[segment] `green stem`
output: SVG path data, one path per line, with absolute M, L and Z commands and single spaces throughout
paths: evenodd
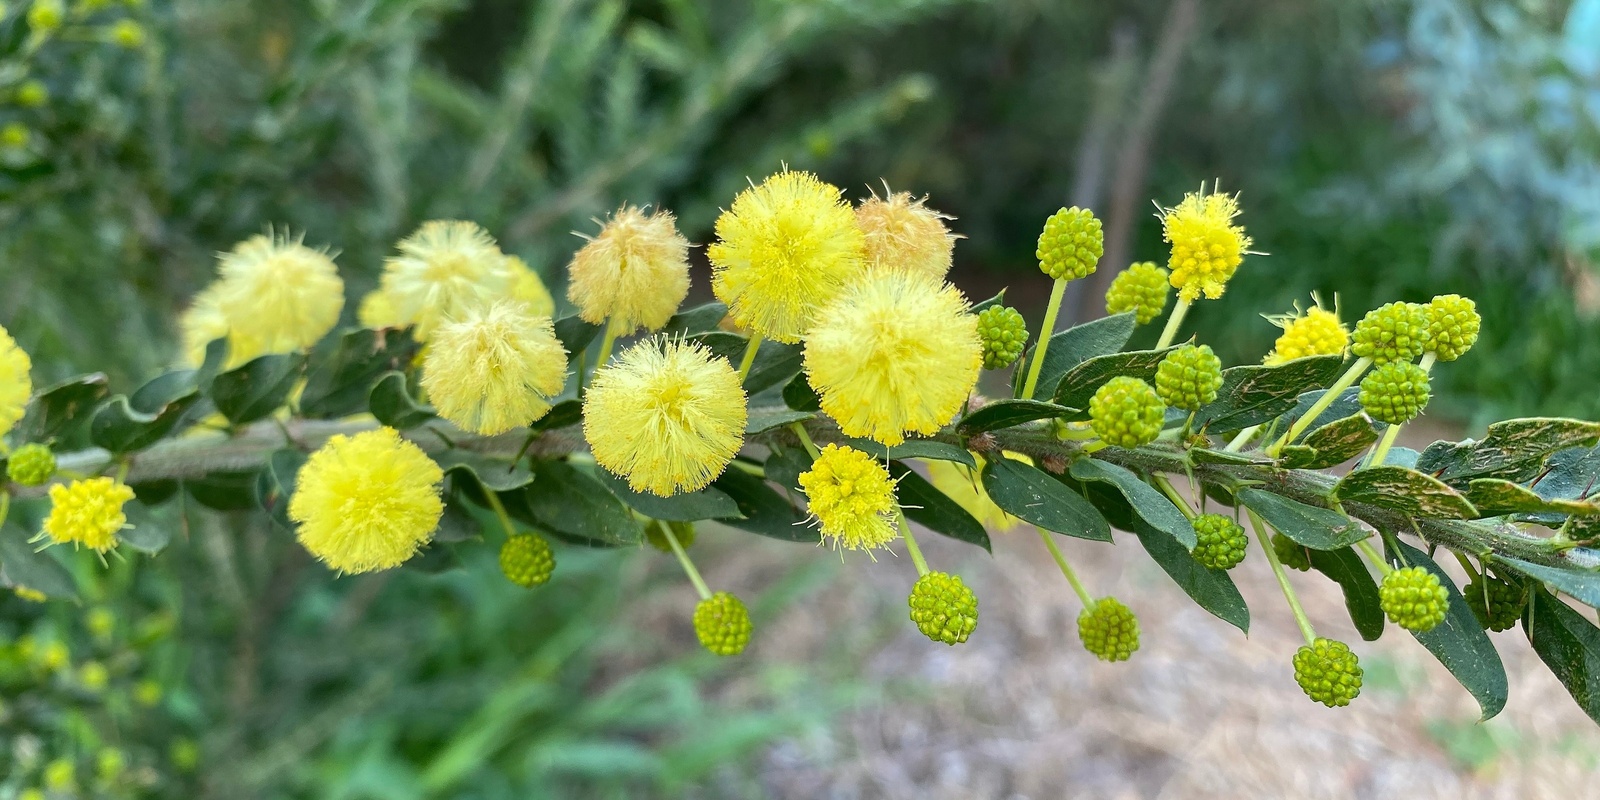
M 897 505 L 895 512 L 901 533 L 907 544 L 907 549 L 920 577 L 928 574 L 930 570 L 924 557 L 917 543 L 911 528 L 902 510 Z
M 1086 590 L 1050 533 L 1036 526 L 1035 529 L 1050 552 L 1064 576 L 1067 580 L 1086 608 L 1092 606 L 1094 602 L 1093 598 Z
M 1161 474 L 1153 474 L 1152 477 L 1159 487 L 1174 504 L 1181 513 L 1191 520 L 1195 519 L 1197 515 L 1185 498 L 1181 496 L 1167 477 Z
M 1371 561 L 1376 565 L 1379 570 L 1381 575 L 1386 576 L 1394 570 L 1376 549 L 1365 539 L 1356 543 L 1357 548 Z
M 747 378 L 763 339 L 759 334 L 752 334 L 748 340 L 738 370 L 738 374 L 742 384 Z
M 820 457 L 820 452 L 818 448 L 811 438 L 808 432 L 800 421 L 791 422 L 789 427 L 796 435 L 804 448 L 814 461 Z
M 1365 465 L 1368 467 L 1382 466 L 1402 427 L 1402 424 L 1390 424 Z
M 1054 283 L 1046 315 L 1037 337 L 1037 345 L 1030 363 L 1022 394 L 1022 399 L 1032 399 L 1036 388 L 1050 339 L 1053 334 L 1066 287 L 1068 282 L 1058 278 Z
M 1247 509 L 1248 514 L 1256 533 L 1260 544 L 1308 646 L 1313 644 L 1316 638 L 1315 632 L 1290 584 L 1283 566 L 1270 542 L 1267 532 L 1268 527 L 1255 512 Z
M 1185 300 L 1180 298 L 1174 308 L 1154 349 L 1160 350 L 1170 345 L 1176 337 L 1180 327 L 1191 305 L 1191 301 Z
M 491 490 L 484 490 L 492 511 L 495 513 L 508 538 L 516 535 L 516 529 L 497 493 Z
M 703 600 L 711 599 L 712 594 L 699 572 L 684 550 L 673 530 L 671 525 L 662 525 L 661 531 L 686 574 Z
M 1255 436 L 1260 430 L 1262 426 L 1258 424 L 1247 428 L 1239 432 L 1229 443 L 1224 449 L 1224 452 L 1237 452 Z
M 594 366 L 596 372 L 607 363 L 611 355 L 615 341 L 618 335 L 617 327 L 608 319 Z
M 1464 554 L 1457 552 L 1453 553 L 1469 577 L 1469 582 L 1479 580 L 1481 574 L 1474 567 L 1469 560 Z
M 1372 362 L 1370 358 L 1360 358 L 1324 393 L 1312 407 L 1293 424 L 1288 432 L 1268 448 L 1268 454 L 1275 459 L 1285 445 L 1290 443 L 1315 421 L 1323 412 L 1371 366 Z
M 8 520 L 11 501 L 10 491 L 0 490 L 0 525 L 3 525 Z

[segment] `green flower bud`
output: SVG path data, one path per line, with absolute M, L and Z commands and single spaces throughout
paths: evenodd
M 1391 621 L 1409 630 L 1419 633 L 1429 631 L 1442 622 L 1448 610 L 1448 594 L 1435 573 L 1419 566 L 1392 570 L 1384 578 L 1380 588 L 1380 607 Z
M 991 306 L 978 313 L 978 329 L 983 349 L 983 365 L 985 369 L 996 370 L 1010 366 L 1018 359 L 1026 346 L 1028 335 L 1025 321 L 1021 314 L 1013 308 L 1001 306 Z
M 1390 362 L 1375 369 L 1361 381 L 1359 399 L 1366 413 L 1375 420 L 1393 425 L 1403 424 L 1417 417 L 1427 405 L 1430 398 L 1431 386 L 1427 372 L 1417 365 L 1406 362 Z
M 1311 567 L 1308 548 L 1281 534 L 1274 533 L 1271 538 L 1274 553 L 1285 567 L 1300 571 L 1308 571 Z
M 1447 362 L 1455 360 L 1470 350 L 1477 340 L 1482 323 L 1473 300 L 1452 294 L 1435 297 L 1426 307 L 1428 319 L 1427 340 L 1424 346 L 1426 352 L 1434 352 L 1439 360 Z
M 978 602 L 976 596 L 963 582 L 959 576 L 940 572 L 930 572 L 917 579 L 908 598 L 911 619 L 920 631 L 932 641 L 953 645 L 966 642 L 976 628 L 978 617 Z
M 1139 624 L 1137 618 L 1130 609 L 1113 597 L 1105 597 L 1097 600 L 1081 611 L 1077 621 L 1080 638 L 1086 650 L 1104 661 L 1113 662 L 1126 661 L 1139 647 Z
M 1300 647 L 1293 659 L 1295 680 L 1309 698 L 1330 707 L 1347 706 L 1360 692 L 1363 673 L 1357 657 L 1344 643 L 1324 638 L 1317 638 L 1312 644 Z
M 1091 428 L 1106 444 L 1127 448 L 1137 447 L 1155 440 L 1164 426 L 1166 410 L 1161 398 L 1149 384 L 1140 379 L 1126 376 L 1119 376 L 1111 379 L 1098 389 L 1090 401 Z
M 1137 262 L 1116 276 L 1106 294 L 1107 313 L 1111 315 L 1134 311 L 1137 324 L 1147 324 L 1159 317 L 1165 308 L 1170 291 L 1169 272 L 1151 262 Z
M 1468 583 L 1462 591 L 1467 604 L 1484 629 L 1496 632 L 1507 630 L 1515 626 L 1520 619 L 1527 604 L 1527 591 L 1504 581 L 1485 574 L 1478 579 Z
M 47 445 L 31 443 L 17 448 L 12 454 L 7 464 L 7 474 L 10 480 L 22 486 L 38 486 L 44 484 L 56 473 L 56 461 L 53 453 Z
M 1036 254 L 1042 271 L 1053 279 L 1070 280 L 1082 278 L 1094 272 L 1103 253 L 1103 237 L 1102 224 L 1090 210 L 1073 207 L 1062 209 L 1048 219 L 1038 240 Z
M 504 575 L 515 584 L 528 588 L 544 584 L 550 579 L 555 567 L 555 562 L 552 549 L 543 537 L 535 534 L 519 534 L 507 537 L 499 552 L 499 563 Z
M 1429 317 L 1425 305 L 1395 302 L 1369 312 L 1357 325 L 1353 337 L 1352 351 L 1357 357 L 1368 358 L 1378 365 L 1394 362 L 1409 362 L 1421 355 L 1428 340 Z
M 1194 557 L 1207 568 L 1230 570 L 1245 558 L 1248 539 L 1242 526 L 1228 517 L 1218 514 L 1202 514 L 1192 521 L 1198 540 L 1193 552 Z
M 1155 380 L 1155 388 L 1160 398 L 1169 406 L 1193 412 L 1214 401 L 1223 381 L 1221 362 L 1209 346 L 1182 345 L 1171 352 L 1159 363 Z
M 746 648 L 752 632 L 752 625 L 746 606 L 735 596 L 726 592 L 717 592 L 697 605 L 693 615 L 693 625 L 700 643 L 710 652 L 723 656 L 738 655 Z

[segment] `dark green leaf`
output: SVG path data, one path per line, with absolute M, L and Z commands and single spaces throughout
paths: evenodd
M 12 585 L 26 587 L 40 592 L 51 598 L 76 599 L 76 587 L 72 576 L 48 551 L 36 552 L 33 545 L 28 542 L 28 535 L 17 525 L 7 525 L 0 529 L 0 569 Z
M 161 375 L 145 384 L 130 397 L 116 396 L 95 412 L 90 424 L 90 437 L 95 444 L 115 453 L 129 452 L 147 447 L 173 431 L 184 415 L 200 398 L 195 382 L 196 373 L 190 369 Z
M 1140 479 L 1137 475 L 1123 467 L 1085 457 L 1073 463 L 1069 474 L 1081 481 L 1097 481 L 1111 485 L 1124 496 L 1138 516 L 1151 526 L 1172 537 L 1187 550 L 1192 550 L 1197 543 L 1196 534 L 1189 520 L 1167 497 Z
M 803 359 L 803 347 L 798 344 L 788 344 L 772 341 L 762 341 L 744 383 L 747 394 L 753 396 L 772 387 L 787 383 L 800 373 Z M 741 362 L 748 344 L 746 337 L 723 331 L 710 331 L 691 338 L 706 345 L 716 354 L 724 357 L 736 368 Z
M 1389 556 L 1413 567 L 1420 566 L 1437 576 L 1449 595 L 1449 607 L 1444 621 L 1429 631 L 1412 635 L 1439 660 L 1476 699 L 1481 709 L 1481 719 L 1486 720 L 1495 716 L 1504 708 L 1509 692 L 1507 676 L 1497 651 L 1450 577 L 1424 552 L 1401 541 L 1391 538 Z
M 1014 399 L 995 401 L 969 414 L 961 420 L 958 427 L 962 434 L 969 435 L 1006 428 L 1036 420 L 1053 418 L 1069 414 L 1072 410 L 1054 404 L 1040 401 Z
M 816 416 L 814 412 L 783 409 L 766 408 L 753 412 L 748 416 L 745 432 L 748 437 L 781 427 L 787 426 L 791 423 L 810 419 Z
M 1007 289 L 1002 289 L 997 295 L 973 305 L 970 312 L 975 315 L 984 310 L 990 307 L 1003 305 Z
M 276 523 L 285 530 L 293 530 L 294 526 L 287 516 L 287 507 L 295 489 L 298 472 L 307 459 L 306 455 L 297 450 L 285 448 L 272 453 L 265 468 L 258 474 L 256 484 L 256 497 L 258 506 Z
M 118 533 L 117 537 L 119 544 L 127 546 L 134 550 L 148 554 L 157 554 L 167 547 L 174 533 L 170 521 L 159 517 L 144 503 L 136 501 L 124 506 L 129 526 Z
M 256 485 L 258 470 L 211 473 L 203 477 L 187 479 L 183 483 L 185 490 L 198 502 L 205 507 L 221 511 L 235 511 L 253 509 L 256 505 Z
M 1132 312 L 1125 312 L 1084 323 L 1054 334 L 1046 350 L 1036 389 L 1036 396 L 1049 397 L 1056 395 L 1056 387 L 1066 373 L 1089 359 L 1118 352 L 1126 345 L 1136 326 L 1136 315 Z
M 557 338 L 567 352 L 571 361 L 581 361 L 579 356 L 584 350 L 601 331 L 601 326 L 586 322 L 575 314 L 554 321 L 554 330 Z
M 1335 488 L 1334 494 L 1342 502 L 1357 502 L 1394 510 L 1411 516 L 1438 519 L 1471 519 L 1477 517 L 1477 511 L 1465 497 L 1435 478 L 1408 468 L 1392 466 L 1382 466 L 1357 470 L 1342 478 Z
M 1088 401 L 1098 389 L 1114 376 L 1129 376 L 1152 382 L 1160 362 L 1173 348 L 1159 350 L 1133 351 L 1101 356 L 1087 360 L 1068 371 L 1062 378 L 1054 398 L 1055 403 L 1075 410 L 1070 419 L 1088 419 Z
M 208 393 L 218 411 L 233 424 L 240 425 L 262 419 L 282 407 L 300 379 L 305 365 L 305 357 L 298 354 L 272 354 L 258 357 L 232 370 L 220 373 L 211 381 Z
M 1495 560 L 1511 567 L 1568 595 L 1589 606 L 1600 608 L 1600 572 L 1575 568 L 1564 568 L 1541 565 L 1503 556 L 1495 556 Z
M 1135 520 L 1132 526 L 1132 530 L 1151 557 L 1164 572 L 1200 606 L 1220 619 L 1248 633 L 1250 620 L 1249 609 L 1227 571 L 1207 568 L 1195 559 L 1193 555 L 1168 534 L 1158 531 L 1141 521 Z
M 815 543 L 821 539 L 816 527 L 806 524 L 806 516 L 792 503 L 770 487 L 763 479 L 738 469 L 728 469 L 712 485 L 733 499 L 744 518 L 720 520 L 722 524 L 772 538 L 788 541 Z
M 1350 547 L 1330 551 L 1307 550 L 1311 566 L 1339 584 L 1343 592 L 1346 606 L 1355 627 L 1363 639 L 1369 641 L 1377 640 L 1383 632 L 1385 620 L 1380 604 L 1380 597 L 1377 585 L 1362 558 Z
M 456 448 L 445 451 L 434 458 L 448 476 L 457 481 L 467 480 L 474 488 L 472 497 L 475 501 L 484 500 L 480 492 L 487 490 L 500 493 L 507 492 L 527 486 L 535 480 L 535 474 L 520 462 L 513 463 L 504 459 L 473 451 Z
M 436 418 L 432 408 L 417 402 L 408 389 L 406 377 L 402 372 L 394 371 L 385 374 L 374 386 L 370 398 L 371 413 L 380 423 L 399 430 L 405 430 L 416 427 Z
M 1283 466 L 1295 469 L 1322 469 L 1335 466 L 1356 457 L 1377 441 L 1379 435 L 1372 423 L 1365 415 L 1359 413 L 1329 423 L 1315 429 L 1302 440 L 1302 444 L 1284 448 L 1283 455 Z
M 1190 450 L 1191 458 L 1195 464 L 1232 464 L 1239 465 L 1262 464 L 1269 464 L 1273 461 L 1256 454 L 1232 452 L 1197 447 Z
M 1224 380 L 1216 400 L 1197 413 L 1194 422 L 1195 427 L 1216 430 L 1238 430 L 1254 425 L 1265 423 L 1295 408 L 1298 397 L 1308 391 L 1327 386 L 1340 376 L 1343 360 L 1341 356 L 1328 355 L 1299 358 L 1275 366 L 1247 365 L 1226 369 L 1223 373 Z
M 564 461 L 536 461 L 533 470 L 534 479 L 521 493 L 522 502 L 536 526 L 571 539 L 594 542 L 604 546 L 636 544 L 640 540 L 641 530 L 631 513 L 596 477 Z
M 1591 719 L 1600 722 L 1600 631 L 1578 612 L 1544 591 L 1536 589 L 1533 593 L 1532 604 L 1524 622 L 1529 640 L 1535 651 L 1582 709 Z
M 1600 447 L 1587 448 L 1572 448 L 1556 452 L 1547 462 L 1546 471 L 1531 487 L 1542 497 L 1554 500 L 1578 500 L 1592 496 L 1600 497 Z
M 803 371 L 789 381 L 782 390 L 782 396 L 786 406 L 797 411 L 820 411 L 820 398 L 810 385 Z
M 446 503 L 439 523 L 433 535 L 432 542 L 451 544 L 483 538 L 483 526 L 473 515 L 464 509 L 464 503 L 460 501 Z
M 580 400 L 570 399 L 556 403 L 545 416 L 535 421 L 530 425 L 530 429 L 534 431 L 556 430 L 578 424 L 582 421 L 583 406 Z
M 312 418 L 336 418 L 367 411 L 371 390 L 378 380 L 389 371 L 410 369 L 419 347 L 406 330 L 377 331 L 358 329 L 324 339 L 313 351 L 306 372 L 306 382 L 299 404 L 300 414 Z
M 1530 418 L 1509 420 L 1490 425 L 1484 439 L 1476 444 L 1466 458 L 1453 461 L 1438 472 L 1441 480 L 1453 482 L 1479 477 L 1490 477 L 1522 482 L 1530 480 L 1542 471 L 1546 459 L 1559 451 L 1575 447 L 1593 446 L 1600 437 L 1600 423 L 1558 418 Z
M 987 461 L 982 473 L 984 487 L 998 507 L 1020 519 L 1051 531 L 1092 540 L 1111 541 L 1110 526 L 1089 501 L 1046 473 L 1030 465 L 1008 458 L 999 458 Z
M 622 502 L 643 515 L 657 520 L 688 522 L 717 518 L 727 519 L 741 516 L 737 504 L 727 495 L 713 486 L 693 492 L 682 493 L 667 497 L 633 491 L 625 479 L 619 478 L 604 470 L 599 470 L 596 474 Z
M 1335 550 L 1350 546 L 1368 535 L 1361 527 L 1347 517 L 1332 510 L 1310 506 L 1272 493 L 1253 488 L 1245 488 L 1237 492 L 1238 499 L 1282 534 L 1312 549 Z
M 853 448 L 878 458 L 898 460 L 917 458 L 957 462 L 976 469 L 977 464 L 971 453 L 962 447 L 942 441 L 927 439 L 909 439 L 899 445 L 887 446 L 867 439 L 847 438 L 843 443 Z
M 897 461 L 890 461 L 889 470 L 898 483 L 896 494 L 907 518 L 929 529 L 958 540 L 977 545 L 992 552 L 989 536 L 983 525 L 959 504 L 941 492 L 919 474 Z
M 715 301 L 681 311 L 670 318 L 662 329 L 662 333 L 670 335 L 691 335 L 716 330 L 728 311 L 728 307 L 720 302 Z
M 1359 387 L 1352 387 L 1343 391 L 1326 409 L 1321 412 L 1307 429 L 1314 429 L 1360 413 L 1364 410 L 1359 401 Z M 1313 390 L 1300 394 L 1293 408 L 1278 419 L 1279 430 L 1285 431 L 1308 412 L 1312 406 L 1324 396 L 1325 390 Z
M 45 442 L 65 433 L 77 423 L 87 420 L 96 407 L 109 392 L 109 380 L 104 373 L 95 373 L 75 377 L 46 387 L 34 395 L 18 428 L 19 441 Z
M 1516 513 L 1600 514 L 1600 505 L 1592 502 L 1576 502 L 1571 500 L 1547 499 L 1533 490 L 1516 483 L 1499 479 L 1485 478 L 1471 480 L 1467 497 L 1483 516 L 1497 516 Z

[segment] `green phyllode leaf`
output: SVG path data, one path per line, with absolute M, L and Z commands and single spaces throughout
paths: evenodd
M 1280 533 L 1301 544 L 1316 550 L 1337 550 L 1351 545 L 1367 537 L 1368 533 L 1352 520 L 1332 510 L 1311 506 L 1255 488 L 1246 488 L 1237 491 L 1237 498 Z
M 1335 488 L 1334 495 L 1342 502 L 1358 502 L 1398 511 L 1413 517 L 1462 520 L 1476 518 L 1479 514 L 1468 499 L 1444 483 L 1430 476 L 1414 470 L 1395 466 L 1381 466 L 1357 470 L 1344 477 Z
M 1080 459 L 1074 463 L 1069 471 L 1072 477 L 1081 481 L 1097 481 L 1110 485 L 1123 495 L 1133 510 L 1145 523 L 1170 536 L 1187 550 L 1192 551 L 1197 542 L 1196 533 L 1188 518 L 1163 494 L 1146 483 L 1131 471 L 1117 465 L 1091 459 Z
M 383 375 L 373 388 L 370 397 L 370 408 L 373 415 L 380 423 L 399 430 L 406 430 L 417 427 L 436 418 L 433 408 L 416 402 L 408 387 L 406 376 L 398 371 L 391 371 Z
M 1265 423 L 1295 408 L 1299 397 L 1307 391 L 1327 386 L 1339 377 L 1344 362 L 1341 356 L 1328 355 L 1299 358 L 1276 366 L 1248 365 L 1233 367 L 1223 371 L 1223 383 L 1214 402 L 1197 412 L 1193 424 L 1197 427 L 1220 431 L 1240 430 L 1251 426 Z
M 219 412 L 232 424 L 241 425 L 264 418 L 283 408 L 302 375 L 306 364 L 306 358 L 299 354 L 262 355 L 235 369 L 218 374 L 211 381 L 207 393 Z
M 1543 662 L 1560 681 L 1581 709 L 1593 720 L 1600 724 L 1600 630 L 1578 612 L 1544 590 L 1536 587 L 1533 592 L 1529 610 L 1524 619 L 1524 626 L 1530 643 Z
M 1016 517 L 1050 531 L 1097 541 L 1111 541 L 1110 526 L 1089 501 L 1058 480 L 1037 468 L 1009 458 L 987 460 L 982 473 L 984 487 L 998 507 Z
M 1367 641 L 1377 640 L 1383 632 L 1386 620 L 1381 607 L 1378 587 L 1364 560 L 1350 546 L 1335 550 L 1308 550 L 1311 567 L 1339 584 L 1344 595 L 1346 607 L 1359 634 Z
M 1158 530 L 1141 520 L 1133 520 L 1132 530 L 1152 559 L 1187 594 L 1206 611 L 1248 633 L 1250 620 L 1249 609 L 1227 571 L 1208 568 L 1203 565 L 1170 534 Z
M 959 504 L 941 492 L 922 476 L 900 461 L 890 461 L 889 468 L 891 475 L 897 482 L 896 494 L 907 518 L 931 530 L 958 540 L 979 546 L 992 553 L 990 538 L 983 525 Z

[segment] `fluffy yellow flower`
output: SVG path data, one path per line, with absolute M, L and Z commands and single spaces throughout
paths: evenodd
M 1330 311 L 1323 308 L 1319 297 L 1313 295 L 1314 306 L 1302 314 L 1297 305 L 1294 313 L 1266 316 L 1268 320 L 1285 331 L 1277 338 L 1274 349 L 1263 359 L 1266 365 L 1277 365 L 1298 358 L 1316 355 L 1343 355 L 1350 343 L 1350 332 L 1341 321 L 1336 311 Z
M 662 210 L 649 215 L 637 207 L 624 206 L 602 225 L 601 232 L 576 252 L 569 267 L 570 279 L 567 295 L 582 319 L 595 325 L 608 321 L 617 335 L 629 335 L 641 327 L 654 332 L 664 326 L 687 295 L 689 284 L 687 253 L 690 244 L 678 232 L 673 214 Z
M 20 348 L 4 328 L 0 326 L 0 436 L 9 432 L 24 415 L 32 390 L 30 373 L 31 361 L 27 353 Z
M 814 314 L 861 274 L 864 268 L 864 237 L 848 204 L 840 200 L 841 190 L 805 172 L 783 171 L 740 193 L 715 224 L 718 241 L 707 248 L 713 271 L 714 296 L 728 305 L 735 324 L 765 338 L 787 343 L 796 343 L 809 327 Z
M 1203 295 L 1209 299 L 1220 298 L 1252 242 L 1241 227 L 1231 222 L 1240 213 L 1236 196 L 1216 193 L 1206 194 L 1203 186 L 1200 192 L 1187 194 L 1178 206 L 1161 210 L 1164 237 L 1172 246 L 1169 264 L 1171 285 L 1178 289 L 1182 300 L 1191 303 Z
M 414 233 L 397 244 L 398 255 L 387 259 L 381 284 L 402 323 L 416 325 L 415 336 L 420 341 L 426 341 L 440 325 L 512 293 L 514 276 L 507 259 L 487 232 L 473 222 L 436 220 L 425 223 Z
M 391 568 L 404 563 L 429 541 L 444 511 L 440 495 L 443 472 L 419 447 L 388 427 L 351 435 L 335 435 L 311 456 L 300 471 L 287 513 L 298 524 L 297 539 L 314 556 L 341 573 L 360 573 Z
M 513 276 L 511 298 L 525 304 L 533 316 L 553 316 L 555 309 L 554 301 L 549 291 L 537 273 L 528 266 L 521 258 L 514 256 L 507 256 L 507 264 Z
M 263 353 L 286 353 L 310 347 L 335 326 L 344 304 L 343 283 L 331 258 L 324 252 L 305 246 L 299 237 L 259 234 L 238 244 L 232 251 L 219 256 L 218 279 L 214 286 L 216 309 L 230 328 L 230 364 L 237 365 Z
M 866 260 L 869 269 L 904 269 L 942 280 L 951 267 L 953 249 L 957 236 L 949 231 L 943 221 L 954 218 L 925 206 L 926 197 L 914 200 L 909 192 L 890 193 L 887 199 L 880 199 L 874 192 L 872 197 L 862 202 L 855 211 L 857 222 L 864 235 Z
M 972 469 L 963 464 L 939 460 L 927 460 L 931 481 L 934 486 L 968 512 L 989 531 L 999 533 L 1006 532 L 1021 524 L 1021 520 L 1004 511 L 995 504 L 982 483 L 980 474 L 984 464 L 984 457 L 974 454 L 979 469 Z M 1032 464 L 1032 460 L 1019 453 L 1005 452 L 1004 457 Z
M 906 431 L 932 435 L 953 418 L 967 400 L 982 366 L 982 348 L 975 315 L 968 313 L 968 303 L 959 291 L 940 281 L 905 272 L 891 271 L 871 274 L 848 288 L 838 299 L 820 311 L 807 336 L 803 360 L 810 383 L 820 393 L 822 409 L 839 423 L 846 436 L 865 436 L 890 446 L 904 442 Z
M 51 486 L 49 494 L 53 506 L 43 524 L 43 533 L 55 544 L 72 543 L 85 546 L 102 553 L 115 547 L 117 533 L 128 527 L 123 505 L 136 496 L 129 487 L 109 477 L 97 477 Z
M 509 300 L 497 303 L 485 311 L 472 311 L 459 321 L 443 325 L 435 333 L 427 349 L 421 385 L 440 415 L 463 429 L 486 435 L 498 434 L 543 417 L 550 409 L 548 398 L 560 393 L 566 381 L 567 354 L 555 335 L 549 316 L 531 316 L 523 303 Z
M 392 300 L 387 293 L 380 288 L 369 292 L 362 298 L 357 311 L 357 319 L 363 327 L 372 330 L 401 327 L 405 324 L 399 315 Z
M 677 340 L 655 339 L 639 343 L 596 372 L 584 402 L 584 433 L 597 463 L 612 473 L 627 478 L 632 490 L 664 496 L 701 489 L 721 474 L 742 445 L 747 416 L 746 399 L 740 379 L 726 359 L 718 357 L 703 345 Z
M 884 465 L 864 452 L 848 447 L 830 444 L 824 447 L 810 470 L 798 476 L 800 487 L 807 497 L 811 514 L 815 517 L 824 536 L 830 538 L 834 546 L 852 550 L 884 547 L 896 537 L 894 514 L 896 509 L 895 484 Z

